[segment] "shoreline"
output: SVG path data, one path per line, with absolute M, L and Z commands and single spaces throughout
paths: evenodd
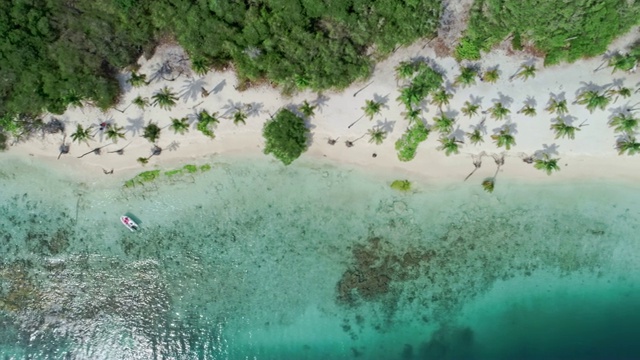
M 497 65 L 502 75 L 496 84 L 478 83 L 470 87 L 453 89 L 453 81 L 459 72 L 459 66 L 452 57 L 437 58 L 432 48 L 422 48 L 423 40 L 395 53 L 377 64 L 371 78 L 352 85 L 343 91 L 318 94 L 306 91 L 287 98 L 274 89 L 264 85 L 239 92 L 234 88 L 235 74 L 230 71 L 208 73 L 202 77 L 181 76 L 177 81 L 155 81 L 143 88 L 131 88 L 125 81 L 126 74 L 120 75 L 124 93 L 117 109 L 126 108 L 136 96 L 150 97 L 166 85 L 181 95 L 176 106 L 169 110 L 151 107 L 142 110 L 130 105 L 125 112 L 110 110 L 104 113 L 90 106 L 70 109 L 62 115 L 44 117 L 44 122 L 56 117 L 66 124 L 67 142 L 77 123 L 87 127 L 107 120 L 127 129 L 127 139 L 106 147 L 101 155 L 89 154 L 79 160 L 75 157 L 108 143 L 99 131 L 90 146 L 73 142 L 69 153 L 56 160 L 63 135 L 56 134 L 19 143 L 7 150 L 0 158 L 37 158 L 54 167 L 60 166 L 73 177 L 93 182 L 105 179 L 102 169 L 115 171 L 112 178 L 127 179 L 141 172 L 157 168 L 168 169 L 174 164 L 197 162 L 214 155 L 263 156 L 262 124 L 281 107 L 297 107 L 305 100 L 318 106 L 309 123 L 312 136 L 310 146 L 300 159 L 322 159 L 387 175 L 398 171 L 398 179 L 410 176 L 425 182 L 441 182 L 462 179 L 474 169 L 472 155 L 506 153 L 505 163 L 497 177 L 550 182 L 581 179 L 619 179 L 632 181 L 640 179 L 640 156 L 618 155 L 615 149 L 615 134 L 607 123 L 612 114 L 631 104 L 640 103 L 640 92 L 634 92 L 631 97 L 613 102 L 603 111 L 597 110 L 592 114 L 581 105 L 571 104 L 577 94 L 586 87 L 622 84 L 635 90 L 640 82 L 640 73 L 611 74 L 609 69 L 594 73 L 594 69 L 603 61 L 600 57 L 540 69 L 541 61 L 523 52 L 512 54 L 498 48 L 474 63 L 484 69 Z M 504 101 L 512 111 L 508 119 L 499 121 L 486 117 L 485 141 L 479 145 L 463 144 L 458 155 L 447 156 L 438 149 L 438 134 L 433 130 L 426 141 L 420 144 L 415 159 L 405 163 L 398 160 L 394 144 L 407 127 L 402 106 L 396 100 L 400 87 L 394 75 L 397 63 L 417 57 L 432 59 L 444 74 L 444 88 L 452 88 L 454 96 L 444 112 L 456 117 L 455 133 L 462 137 L 481 121 L 483 115 L 468 118 L 458 112 L 465 102 L 476 98 L 485 110 L 495 101 Z M 223 115 L 235 107 L 248 105 L 253 109 L 244 125 L 235 126 L 229 118 L 221 118 L 214 139 L 207 138 L 195 129 L 197 111 L 205 110 Z M 576 124 L 587 122 L 576 134 L 575 140 L 555 138 L 549 127 L 555 115 L 544 110 L 551 95 L 568 101 L 569 114 L 565 117 Z M 522 156 L 546 151 L 559 160 L 561 170 L 550 176 L 521 160 Z M 157 123 L 162 130 L 158 144 L 163 150 L 161 155 L 151 158 L 146 166 L 139 165 L 136 158 L 150 156 L 152 144 L 140 136 L 141 127 L 150 122 Z M 509 151 L 495 146 L 489 137 L 505 125 L 515 128 L 516 145 Z M 383 111 L 371 121 L 366 117 L 352 128 L 346 126 L 362 115 L 361 107 L 367 99 L 383 99 Z M 140 59 L 141 72 L 147 73 L 172 53 L 182 51 L 174 46 L 158 48 L 151 60 Z M 534 61 L 539 70 L 535 77 L 524 82 L 520 80 L 508 81 L 507 77 L 528 61 Z M 186 135 L 175 135 L 169 130 L 170 118 L 180 118 L 189 117 L 190 128 Z M 484 157 L 480 168 L 469 181 L 493 175 L 497 166 L 491 157 Z M 365 133 L 373 127 L 383 128 L 389 133 L 382 145 L 368 144 Z M 614 41 L 610 48 L 615 51 L 640 38 L 635 27 L 631 32 Z M 425 100 L 421 117 L 430 125 L 440 110 Z M 534 118 L 515 113 L 530 98 L 536 103 L 537 114 Z M 122 155 L 106 153 L 130 143 Z M 200 98 L 199 87 L 211 89 L 209 97 Z M 344 140 L 356 141 L 354 147 L 346 148 Z M 327 138 L 338 139 L 335 145 L 328 145 Z

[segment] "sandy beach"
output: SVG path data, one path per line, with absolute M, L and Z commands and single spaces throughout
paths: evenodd
M 577 95 L 585 89 L 604 89 L 614 84 L 635 90 L 640 82 L 640 73 L 611 73 L 610 67 L 594 72 L 603 61 L 601 57 L 546 68 L 542 68 L 542 60 L 525 53 L 513 53 L 505 49 L 496 49 L 474 64 L 484 70 L 497 66 L 501 77 L 495 84 L 479 82 L 467 88 L 452 85 L 461 68 L 452 57 L 437 57 L 426 41 L 400 49 L 376 66 L 373 76 L 340 92 L 305 92 L 289 97 L 264 84 L 241 92 L 236 89 L 237 81 L 233 71 L 211 71 L 204 76 L 186 73 L 172 81 L 152 78 L 166 59 L 183 57 L 184 53 L 175 45 L 160 46 L 152 58 L 139 60 L 140 70 L 152 82 L 141 88 L 133 88 L 126 82 L 129 72 L 121 73 L 122 97 L 115 109 L 104 112 L 89 105 L 82 108 L 73 108 L 59 116 L 45 115 L 45 123 L 55 116 L 66 124 L 66 143 L 77 125 L 92 126 L 96 133 L 89 145 L 72 143 L 69 153 L 57 159 L 63 136 L 58 134 L 18 143 L 0 156 L 42 159 L 76 176 L 99 181 L 105 177 L 103 170 L 114 170 L 113 177 L 124 178 L 145 170 L 168 167 L 172 164 L 197 162 L 213 154 L 235 154 L 260 155 L 263 149 L 262 126 L 281 107 L 296 108 L 305 100 L 317 106 L 309 125 L 312 135 L 310 147 L 303 157 L 314 157 L 388 173 L 397 173 L 398 178 L 420 178 L 426 180 L 462 180 L 474 168 L 473 159 L 484 152 L 483 165 L 472 178 L 477 181 L 494 173 L 496 166 L 491 156 L 506 156 L 499 176 L 550 181 L 573 179 L 611 178 L 632 180 L 640 178 L 640 156 L 617 155 L 616 135 L 607 123 L 613 114 L 640 102 L 640 92 L 611 102 L 606 110 L 590 113 L 583 105 L 573 104 Z M 396 80 L 394 68 L 401 62 L 416 58 L 429 59 L 445 75 L 444 85 L 454 96 L 443 112 L 456 117 L 454 135 L 465 141 L 457 155 L 447 156 L 437 149 L 439 134 L 433 130 L 426 141 L 421 144 L 414 161 L 400 162 L 393 145 L 408 126 L 402 114 L 404 108 L 396 99 L 402 84 Z M 544 111 L 551 95 L 568 100 L 568 121 L 581 126 L 574 139 L 555 139 L 550 126 L 556 115 Z M 511 110 L 509 118 L 499 121 L 482 114 L 468 118 L 459 112 L 465 102 L 475 99 L 486 109 L 499 100 Z M 141 109 L 130 103 L 137 96 L 150 98 L 165 85 L 180 96 L 177 105 L 169 110 L 151 106 Z M 521 160 L 537 152 L 545 152 L 560 159 L 561 170 L 550 176 Z M 223 118 L 215 131 L 216 139 L 209 139 L 195 129 L 196 115 L 201 110 L 218 113 Z M 135 160 L 150 155 L 152 144 L 141 136 L 142 127 L 152 121 L 162 128 L 158 144 L 163 150 L 161 155 L 152 157 L 145 167 Z M 512 128 L 517 144 L 508 151 L 497 147 L 490 137 L 506 124 Z M 127 138 L 111 145 L 97 126 L 104 121 L 125 127 Z M 371 120 L 365 117 L 349 129 L 348 125 L 363 115 L 362 107 L 369 98 L 384 102 L 382 112 Z M 486 132 L 483 143 L 473 146 L 464 135 L 484 119 Z M 172 118 L 186 117 L 190 118 L 190 131 L 184 135 L 174 134 L 168 127 Z M 611 44 L 610 51 L 619 51 L 640 38 L 638 28 Z M 367 130 L 377 126 L 389 132 L 382 146 L 368 143 Z M 508 80 L 525 63 L 534 64 L 538 70 L 534 78 Z M 228 116 L 235 106 L 243 108 L 249 115 L 245 125 L 236 126 Z M 437 107 L 424 101 L 421 115 L 428 125 L 439 112 Z M 517 112 L 526 100 L 536 104 L 537 115 L 531 118 Z M 100 155 L 78 156 L 105 145 Z M 124 154 L 107 153 L 126 146 Z M 345 140 L 355 141 L 355 147 L 346 147 Z M 206 98 L 201 96 L 202 87 L 210 92 Z M 338 139 L 334 145 L 328 144 L 328 139 Z

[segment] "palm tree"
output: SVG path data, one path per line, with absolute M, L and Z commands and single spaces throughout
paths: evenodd
M 172 123 L 171 123 L 170 127 L 172 131 L 176 134 L 180 133 L 179 134 L 183 135 L 187 132 L 189 128 L 188 119 L 185 117 L 179 119 L 175 118 L 171 118 Z
M 379 128 L 373 128 L 368 130 L 368 135 L 370 136 L 369 143 L 374 143 L 378 145 L 382 144 L 387 135 L 387 132 Z
M 532 78 L 535 77 L 536 71 L 536 69 L 534 65 L 522 65 L 519 69 L 515 74 L 511 76 L 510 80 L 514 79 L 515 78 L 521 78 L 526 81 L 528 78 Z
M 411 109 L 404 113 L 405 120 L 406 119 L 408 120 L 410 125 L 420 120 L 420 117 L 421 109 Z
M 155 106 L 157 104 L 162 108 L 167 110 L 176 105 L 178 98 L 175 93 L 172 92 L 169 88 L 165 86 L 165 87 L 151 97 L 155 100 L 151 103 Z
M 560 159 L 556 158 L 550 158 L 548 154 L 544 154 L 542 159 L 536 159 L 534 162 L 534 168 L 545 171 L 547 175 L 551 175 L 555 171 L 559 171 L 560 169 L 558 163 Z
M 233 121 L 234 125 L 238 126 L 240 124 L 246 125 L 246 120 L 248 116 L 244 111 L 240 110 L 237 110 L 233 115 Z
M 570 139 L 575 139 L 575 132 L 582 130 L 578 127 L 572 126 L 567 124 L 559 118 L 557 118 L 557 122 L 553 123 L 549 128 L 555 132 L 555 139 L 563 138 L 567 137 Z
M 475 129 L 471 132 L 466 134 L 469 139 L 470 143 L 476 145 L 481 143 L 485 141 L 480 130 L 479 129 Z
M 406 86 L 401 89 L 400 95 L 396 100 L 400 102 L 408 109 L 418 106 L 422 100 L 420 92 L 415 85 L 409 85 L 411 86 Z
M 442 113 L 438 116 L 434 117 L 434 123 L 433 128 L 438 131 L 442 134 L 446 134 L 451 133 L 452 129 L 453 131 L 453 126 L 455 122 L 455 119 L 449 117 Z
M 453 96 L 454 95 L 449 93 L 444 89 L 442 88 L 435 92 L 432 96 L 431 104 L 438 106 L 441 109 L 443 105 L 448 105 L 450 101 L 450 100 Z
M 501 120 L 505 118 L 510 112 L 510 110 L 504 106 L 501 102 L 496 102 L 492 107 L 487 110 L 493 118 L 497 120 Z
M 358 122 L 365 116 L 368 116 L 371 121 L 375 115 L 380 113 L 382 107 L 382 103 L 377 102 L 373 100 L 366 100 L 365 106 L 361 108 L 364 112 L 362 116 L 361 116 L 355 121 L 348 126 L 348 128 L 350 128 Z
M 640 143 L 636 141 L 636 138 L 632 136 L 627 136 L 626 138 L 618 140 L 616 146 L 620 156 L 626 152 L 628 156 L 629 155 L 635 155 L 636 153 L 640 153 Z
M 296 74 L 294 77 L 294 83 L 297 88 L 302 89 L 309 87 L 311 83 L 310 79 L 306 76 L 304 75 Z
M 191 61 L 191 65 L 192 69 L 196 74 L 201 76 L 206 74 L 209 70 L 209 64 L 207 60 L 203 58 L 196 58 Z
M 215 138 L 215 134 L 211 128 L 216 126 L 219 122 L 219 119 L 217 118 L 218 114 L 217 112 L 210 114 L 205 110 L 202 110 L 198 115 L 198 123 L 196 128 L 200 131 L 206 136 L 211 138 Z
M 586 107 L 591 113 L 598 108 L 604 110 L 609 103 L 611 99 L 605 94 L 601 94 L 597 91 L 593 90 L 589 90 L 581 93 L 577 98 L 576 103 L 583 105 L 586 105 Z
M 488 192 L 491 193 L 494 191 L 495 185 L 495 178 L 485 178 L 487 179 L 483 180 L 482 185 L 483 189 Z
M 551 113 L 555 113 L 559 115 L 563 115 L 567 113 L 568 112 L 566 100 L 558 100 L 550 97 L 549 104 L 545 110 Z
M 140 87 L 144 86 L 148 84 L 146 81 L 146 75 L 144 74 L 140 74 L 134 71 L 131 73 L 131 77 L 126 81 L 133 87 Z
M 610 96 L 614 96 L 615 94 L 615 97 L 613 101 L 615 103 L 618 99 L 621 95 L 623 98 L 627 98 L 631 97 L 632 93 L 632 89 L 625 87 L 620 86 L 616 89 L 610 89 L 606 91 L 606 95 Z
M 526 105 L 517 112 L 520 113 L 521 113 L 527 116 L 531 116 L 532 117 L 536 115 L 536 109 L 532 106 L 529 104 L 524 104 Z
M 614 128 L 614 132 L 622 132 L 630 135 L 634 133 L 638 130 L 639 124 L 639 120 L 631 115 L 628 115 L 620 113 L 612 117 L 609 123 L 609 126 Z
M 497 68 L 495 68 L 485 72 L 482 77 L 482 80 L 489 83 L 496 83 L 500 76 Z
M 152 143 L 155 143 L 159 139 L 161 131 L 161 129 L 157 124 L 150 122 L 149 123 L 149 124 L 143 128 L 143 133 L 142 137 L 146 139 Z
M 93 136 L 89 133 L 90 128 L 84 129 L 82 125 L 78 124 L 75 132 L 71 134 L 71 136 L 72 140 L 78 142 L 78 143 L 83 142 L 84 142 L 89 146 L 88 140 L 92 139 Z
M 140 157 L 138 158 L 137 159 L 137 160 L 140 164 L 144 166 L 145 165 L 148 163 L 149 159 L 148 157 Z
M 439 138 L 439 142 L 442 144 L 438 147 L 438 150 L 444 150 L 446 156 L 450 156 L 452 153 L 455 154 L 459 154 L 459 144 L 461 143 L 454 138 L 446 136 L 444 136 Z
M 503 147 L 503 146 L 507 149 L 505 150 L 510 150 L 511 146 L 512 146 L 516 145 L 515 138 L 511 135 L 508 127 L 499 131 L 499 133 L 497 134 L 492 135 L 491 137 L 495 142 L 498 147 Z
M 608 66 L 612 68 L 612 74 L 618 70 L 625 71 L 629 71 L 633 69 L 637 64 L 637 60 L 634 56 L 618 54 L 616 54 L 610 58 L 608 62 Z
M 314 111 L 316 108 L 316 106 L 309 104 L 307 100 L 304 100 L 303 104 L 300 106 L 300 110 L 303 115 L 308 118 L 313 117 L 315 113 Z
M 67 94 L 62 97 L 62 99 L 64 103 L 70 105 L 68 106 L 80 108 L 84 105 L 82 103 L 83 99 L 75 90 L 71 90 L 67 92 Z
M 416 70 L 416 65 L 412 62 L 406 61 L 402 61 L 395 67 L 396 77 L 397 80 L 401 80 L 410 79 L 417 69 Z
M 462 84 L 463 87 L 470 86 L 476 83 L 476 78 L 478 75 L 478 71 L 474 67 L 470 66 L 461 67 L 461 72 L 456 78 L 454 84 L 457 85 Z
M 106 129 L 106 133 L 105 134 L 107 139 L 111 140 L 114 144 L 117 143 L 118 138 L 119 139 L 125 139 L 125 135 L 123 131 L 124 129 L 123 127 L 115 125 L 116 124 L 108 124 Z
M 361 108 L 364 111 L 365 115 L 369 117 L 370 120 L 372 120 L 374 116 L 380 113 L 383 104 L 374 100 L 366 100 L 365 106 Z
M 142 96 L 137 96 L 132 102 L 133 104 L 137 106 L 141 109 L 143 109 L 147 106 L 149 105 L 149 99 L 145 97 L 144 99 Z
M 475 104 L 468 101 L 465 101 L 464 105 L 461 109 L 462 113 L 470 118 L 473 116 L 478 115 L 478 110 L 480 109 L 480 105 L 479 104 Z

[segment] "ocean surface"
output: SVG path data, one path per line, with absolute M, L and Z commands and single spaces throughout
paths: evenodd
M 3 160 L 0 178 L 0 359 L 629 359 L 640 357 L 640 185 L 613 181 L 540 181 L 533 183 L 498 178 L 494 194 L 483 192 L 480 178 L 431 184 L 413 179 L 413 189 L 406 194 L 389 188 L 391 181 L 406 175 L 381 175 L 302 158 L 287 168 L 267 158 L 216 157 L 207 162 L 211 167 L 164 176 L 127 189 L 107 175 L 104 182 L 82 183 L 43 165 Z M 133 234 L 119 223 L 119 216 L 128 212 L 140 221 L 142 230 Z

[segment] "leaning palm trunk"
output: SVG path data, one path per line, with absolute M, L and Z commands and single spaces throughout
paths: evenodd
M 485 154 L 486 153 L 482 152 L 480 154 L 476 156 L 472 155 L 474 170 L 465 177 L 464 181 L 467 181 L 481 166 L 482 162 L 482 158 Z
M 362 116 L 360 117 L 355 121 L 348 126 L 348 128 L 350 128 L 362 119 L 366 114 L 362 114 L 364 115 L 360 115 Z

